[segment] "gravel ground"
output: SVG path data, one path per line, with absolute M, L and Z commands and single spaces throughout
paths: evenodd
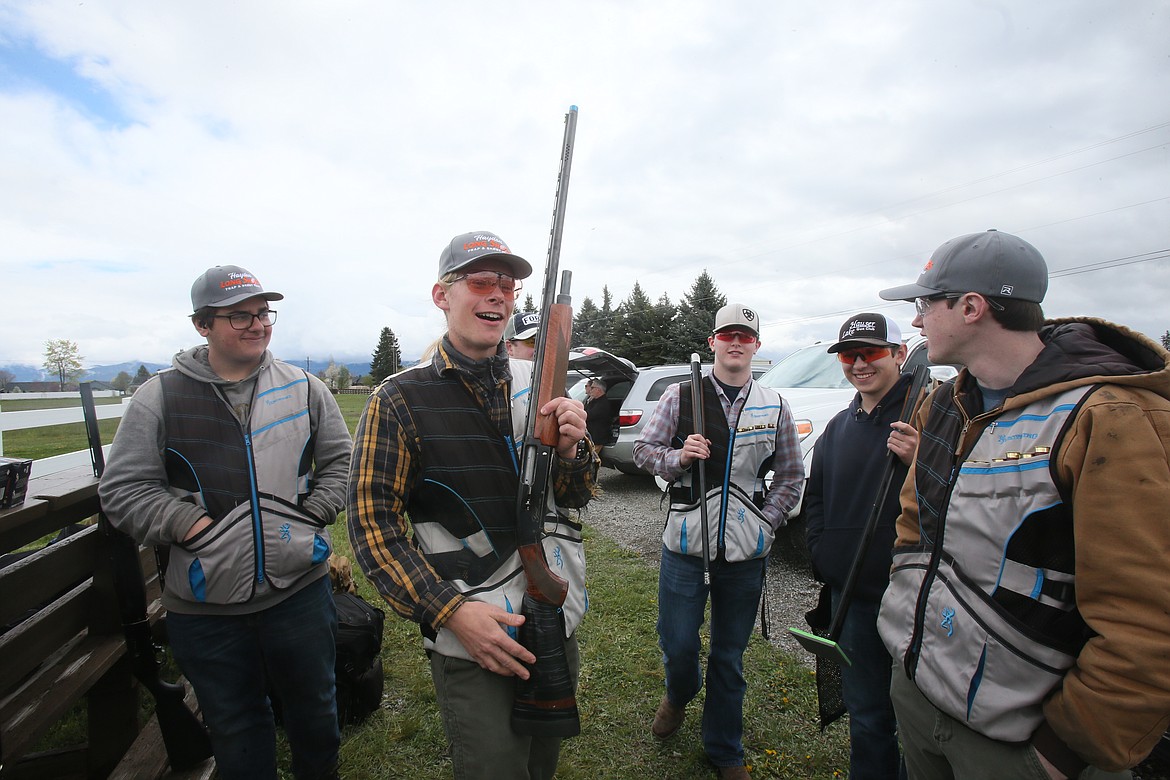
M 660 504 L 662 496 L 652 478 L 626 475 L 603 467 L 598 478 L 604 494 L 591 501 L 583 516 L 586 523 L 616 541 L 621 547 L 636 552 L 657 566 L 660 557 L 662 527 L 665 517 L 665 504 Z M 771 642 L 812 667 L 812 656 L 795 642 L 787 631 L 788 627 L 807 628 L 803 614 L 814 605 L 818 589 L 804 556 L 803 525 L 782 529 L 778 535 L 768 565 L 765 595 Z M 1170 742 L 1164 741 L 1161 749 L 1166 755 L 1164 759 L 1140 764 L 1134 771 L 1135 780 L 1170 780 Z
M 608 536 L 624 548 L 636 552 L 657 565 L 661 551 L 661 536 L 666 506 L 660 502 L 662 496 L 652 478 L 626 475 L 609 468 L 602 468 L 599 479 L 603 494 L 591 502 L 583 516 L 585 523 Z M 815 604 L 817 589 L 803 554 L 803 527 L 782 530 L 773 547 L 766 578 L 766 604 L 770 638 L 774 644 L 812 666 L 812 657 L 791 638 L 787 627 L 807 628 L 803 614 Z

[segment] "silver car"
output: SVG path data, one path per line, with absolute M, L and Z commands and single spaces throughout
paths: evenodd
M 584 378 L 595 376 L 607 383 L 607 394 L 618 413 L 614 420 L 610 441 L 605 443 L 601 453 L 602 464 L 627 474 L 642 475 L 648 474 L 635 464 L 633 458 L 633 447 L 667 387 L 690 378 L 690 364 L 682 364 L 636 367 L 630 362 L 602 350 L 591 348 L 579 348 L 569 359 L 570 385 L 575 372 L 580 377 L 569 391 L 570 396 L 584 400 Z M 753 374 L 757 379 L 766 371 L 766 367 L 753 368 Z M 706 363 L 700 367 L 704 375 L 710 373 L 711 365 Z

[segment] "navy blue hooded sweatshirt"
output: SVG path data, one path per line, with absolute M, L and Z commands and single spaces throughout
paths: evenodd
M 807 526 L 806 537 L 816 576 L 836 589 L 843 589 L 866 522 L 870 516 L 887 460 L 886 453 L 891 423 L 899 420 L 912 378 L 904 373 L 869 415 L 862 410 L 860 393 L 856 394 L 850 406 L 832 418 L 815 446 L 804 505 Z M 879 516 L 879 521 L 857 580 L 854 599 L 878 604 L 888 583 L 895 533 L 895 521 L 900 512 L 899 493 L 909 469 L 891 454 L 896 464 L 892 482 Z

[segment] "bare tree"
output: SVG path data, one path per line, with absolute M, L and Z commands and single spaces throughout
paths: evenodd
M 64 391 L 68 383 L 76 381 L 85 373 L 81 362 L 83 358 L 76 343 L 72 341 L 63 339 L 51 339 L 45 342 L 44 362 L 43 367 L 46 372 L 57 376 L 59 381 L 59 390 Z
M 15 374 L 11 371 L 7 369 L 0 369 L 0 392 L 4 392 L 8 387 L 11 384 L 15 381 Z

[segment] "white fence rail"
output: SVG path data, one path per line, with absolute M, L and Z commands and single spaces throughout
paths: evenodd
M 13 411 L 3 411 L 5 401 L 56 398 L 79 398 L 79 393 L 32 393 L 0 394 L 0 455 L 4 455 L 3 433 L 7 431 L 24 430 L 85 421 L 81 406 L 60 408 Z M 90 453 L 87 449 L 33 461 L 32 476 L 43 476 L 90 463 Z M 121 418 L 131 398 L 126 396 L 120 404 L 102 404 L 95 407 L 99 420 Z M 118 397 L 117 391 L 95 391 L 95 397 Z M 108 455 L 109 442 L 102 447 Z

